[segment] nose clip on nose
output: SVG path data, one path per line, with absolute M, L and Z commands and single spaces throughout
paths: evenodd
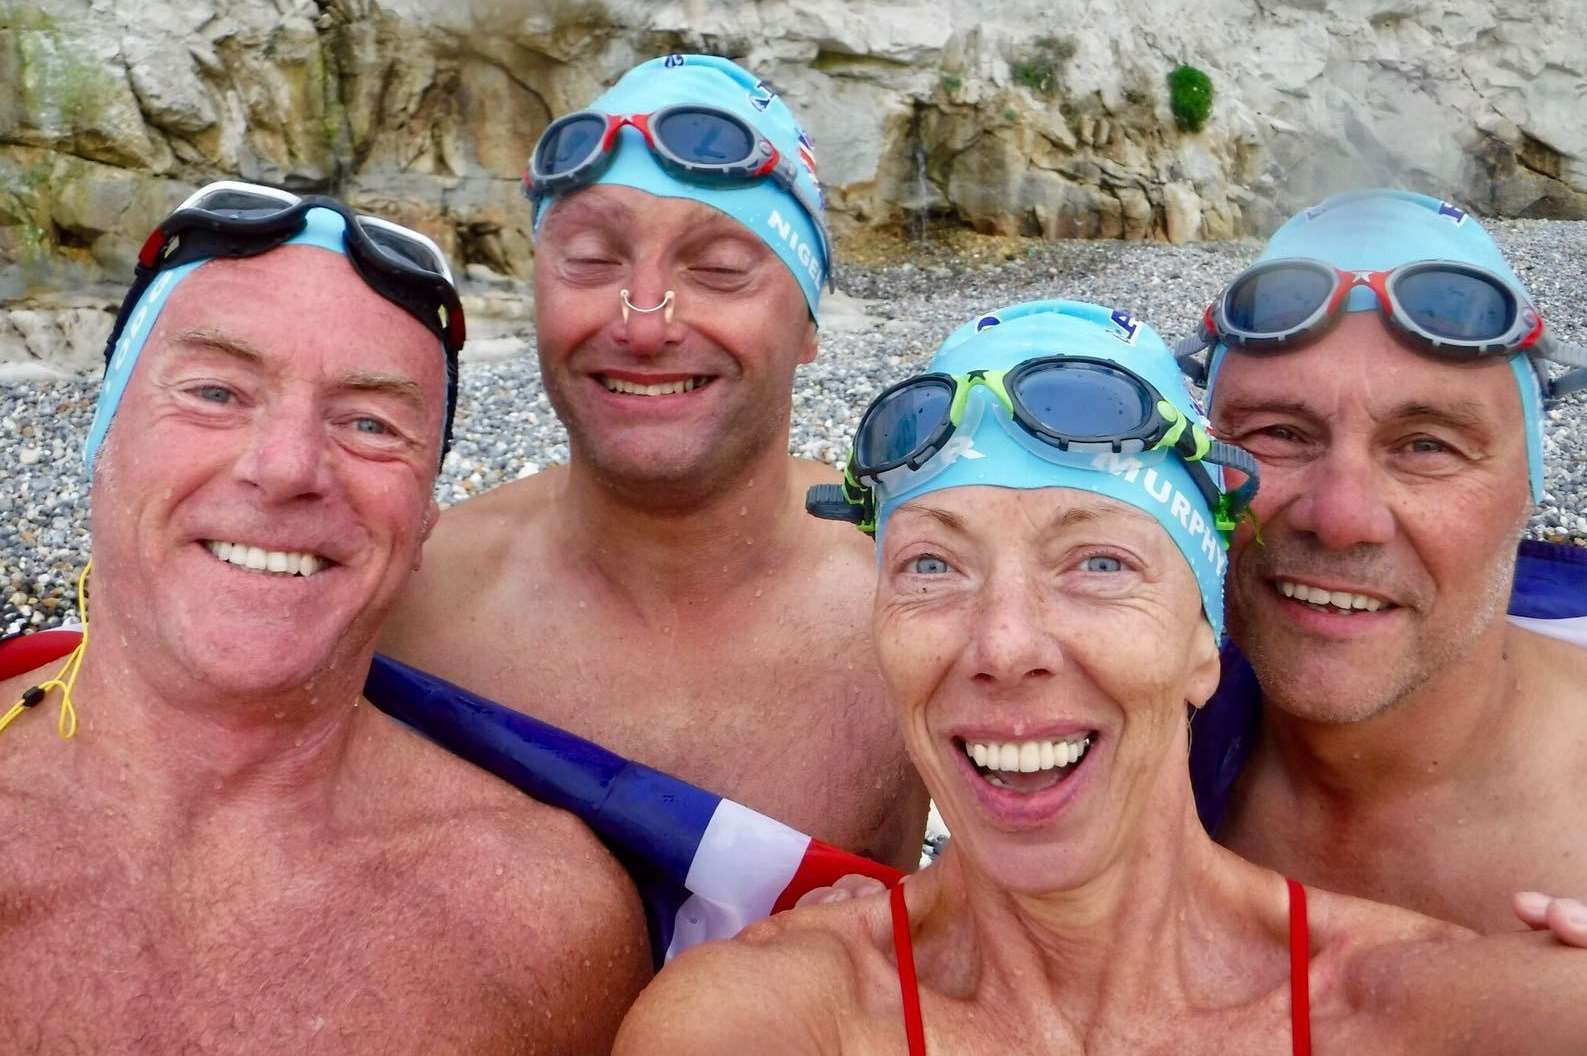
M 673 290 L 667 290 L 661 302 L 649 307 L 643 307 L 633 304 L 629 298 L 630 291 L 625 288 L 620 291 L 623 321 L 627 324 L 631 311 L 646 314 L 664 310 L 664 321 L 670 325 L 673 318 L 675 299 L 675 294 Z

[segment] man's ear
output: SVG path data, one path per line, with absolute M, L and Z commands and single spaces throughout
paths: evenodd
M 799 360 L 799 364 L 808 364 L 816 360 L 819 350 L 819 330 L 813 318 L 807 322 L 807 330 L 803 340 L 803 346 Z
M 1199 710 L 1204 706 L 1216 690 L 1221 676 L 1221 660 L 1216 638 L 1209 623 L 1203 618 L 1198 623 L 1191 649 L 1191 661 L 1187 686 L 1187 703 Z

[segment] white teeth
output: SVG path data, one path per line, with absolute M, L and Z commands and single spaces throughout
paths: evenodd
M 1034 773 L 1039 769 L 1041 753 L 1037 744 L 1031 740 L 1021 744 L 1019 752 L 1019 770 L 1023 773 Z
M 298 552 L 265 551 L 261 548 L 239 543 L 220 541 L 210 541 L 205 545 L 218 559 L 242 568 L 276 574 L 311 576 L 329 563 L 316 555 Z
M 1317 605 L 1327 605 L 1341 610 L 1375 612 L 1383 608 L 1386 603 L 1376 598 L 1344 591 L 1331 591 L 1301 583 L 1290 581 L 1277 581 L 1277 588 L 1283 596 Z
M 686 393 L 705 384 L 710 379 L 703 377 L 693 377 L 679 381 L 651 384 L 642 384 L 603 376 L 602 381 L 609 391 L 630 395 L 655 396 Z
M 998 765 L 997 769 L 1008 771 L 1017 771 L 1019 767 L 1019 758 L 1020 750 L 1018 744 L 1006 743 L 999 747 Z
M 979 767 L 995 772 L 999 771 L 1032 773 L 1071 766 L 1082 757 L 1091 743 L 1087 737 L 1080 740 L 1058 740 L 1011 742 L 966 742 L 964 746 L 965 754 Z

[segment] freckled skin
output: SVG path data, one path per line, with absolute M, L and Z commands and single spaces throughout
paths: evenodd
M 445 382 L 437 341 L 418 323 L 368 289 L 339 254 L 287 246 L 254 259 L 207 263 L 176 289 L 136 367 L 94 477 L 90 642 L 74 697 L 80 732 L 64 744 L 54 735 L 55 698 L 5 731 L 0 770 L 0 1037 L 6 1054 L 195 1052 L 320 1053 L 584 1053 L 603 1049 L 650 970 L 641 908 L 626 875 L 578 821 L 529 800 L 407 731 L 359 699 L 375 628 L 416 561 L 432 502 Z M 304 580 L 237 570 L 208 553 L 206 538 L 323 554 L 336 564 Z M 53 673 L 58 664 L 0 684 L 6 701 Z
M 1530 510 L 1522 412 L 1511 369 L 1503 363 L 1451 364 L 1414 353 L 1391 337 L 1374 313 L 1351 313 L 1321 342 L 1279 357 L 1228 356 L 1220 375 L 1212 415 L 1221 436 L 1254 452 L 1261 465 L 1261 546 L 1244 530 L 1231 548 L 1229 631 L 1253 663 L 1264 692 L 1264 734 L 1238 788 L 1219 838 L 1250 859 L 1321 885 L 1412 908 L 1484 931 L 1519 930 L 1510 902 L 1516 890 L 1587 893 L 1587 856 L 1581 853 L 1578 798 L 1559 791 L 1587 787 L 1587 652 L 1509 624 L 1504 618 L 1517 540 Z M 1373 593 L 1399 607 L 1371 624 L 1372 632 L 1338 637 L 1318 632 L 1272 585 L 1280 577 Z
M 383 651 L 753 808 L 829 842 L 905 869 L 916 865 L 927 805 L 887 708 L 871 647 L 866 612 L 874 575 L 874 548 L 853 526 L 813 519 L 802 508 L 807 487 L 839 479 L 829 468 L 787 455 L 793 370 L 816 355 L 816 334 L 799 288 L 781 261 L 747 229 L 699 202 L 656 198 L 631 188 L 596 186 L 556 203 L 542 226 L 535 277 L 539 355 L 548 395 L 570 432 L 571 463 L 507 485 L 446 511 L 426 549 L 424 567 L 405 593 L 380 642 Z M 635 378 L 711 378 L 708 385 L 664 404 L 615 399 L 597 378 L 609 370 Z M 675 312 L 620 316 L 620 289 L 637 305 L 657 305 L 673 289 Z
M 914 760 L 955 835 L 943 857 L 905 883 L 927 1052 L 1283 1054 L 1291 1053 L 1287 892 L 1281 878 L 1214 845 L 1196 820 L 1189 785 L 1184 707 L 1203 704 L 1217 680 L 1216 654 L 1189 568 L 1154 520 L 1111 500 L 1073 490 L 966 487 L 932 493 L 902 506 L 889 521 L 873 620 L 879 655 Z M 1455 1053 L 1579 1051 L 1587 960 L 1539 935 L 1478 938 L 1454 925 L 1320 890 L 1309 890 L 1311 1028 L 1317 1052 Z M 875 894 L 793 911 L 674 959 L 643 994 L 618 1034 L 616 1056 L 685 1053 L 902 1054 L 906 1041 L 888 897 Z M 1009 731 L 1073 721 L 1093 730 L 1094 746 L 1070 780 L 1087 782 L 1064 810 L 1036 828 L 1014 826 L 982 804 L 951 731 L 972 722 Z

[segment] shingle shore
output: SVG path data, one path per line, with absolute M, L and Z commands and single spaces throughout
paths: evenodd
M 796 386 L 790 447 L 794 453 L 835 463 L 844 456 L 859 414 L 879 389 L 920 369 L 940 340 L 965 319 L 1009 303 L 1041 297 L 1068 297 L 1128 308 L 1171 340 L 1188 332 L 1222 283 L 1257 254 L 1255 241 L 1186 245 L 1094 242 L 1008 243 L 985 260 L 955 259 L 926 247 L 918 264 L 841 268 L 840 282 L 848 296 L 865 299 L 870 321 L 824 333 L 820 358 L 800 371 Z M 86 554 L 86 482 L 79 457 L 98 385 L 98 378 L 62 382 L 0 384 L 0 461 L 6 480 L 0 495 L 0 633 L 51 625 L 76 614 L 73 582 Z M 567 437 L 545 398 L 528 338 L 522 356 L 464 364 L 455 443 L 437 488 L 446 505 L 567 458 Z M 1587 222 L 1503 221 L 1488 224 L 1540 305 L 1555 335 L 1587 345 Z M 1529 535 L 1587 542 L 1587 396 L 1576 396 L 1549 413 L 1546 429 L 1547 494 L 1531 520 Z

